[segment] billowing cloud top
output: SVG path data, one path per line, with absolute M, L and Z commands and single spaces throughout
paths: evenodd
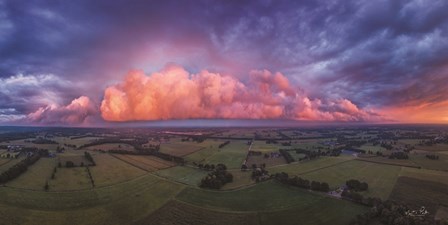
M 102 123 L 104 119 L 114 121 L 184 118 L 278 118 L 315 120 L 364 121 L 392 120 L 400 122 L 417 122 L 448 123 L 448 15 L 448 0 L 423 1 L 418 0 L 404 1 L 369 0 L 243 1 L 152 1 L 137 0 L 131 3 L 119 0 L 73 1 L 59 3 L 37 0 L 33 1 L 0 1 L 0 122 L 12 124 L 43 108 L 69 106 L 74 99 L 84 96 L 97 103 L 95 119 L 89 119 L 90 123 Z M 174 63 L 181 66 L 164 68 L 167 63 Z M 123 74 L 128 74 L 123 82 Z
M 220 74 L 203 71 L 197 74 L 189 74 L 184 68 L 174 65 L 169 65 L 160 72 L 147 76 L 141 71 L 130 71 L 122 84 L 111 86 L 106 89 L 101 108 L 102 115 L 105 120 L 116 121 L 185 119 L 208 118 L 241 119 L 282 119 L 346 121 L 361 121 L 377 119 L 375 114 L 361 110 L 347 99 L 339 99 L 335 101 L 323 101 L 319 99 L 310 100 L 297 87 L 293 87 L 285 76 L 280 73 L 272 73 L 266 70 L 260 71 L 254 70 L 249 75 L 248 80 L 244 83 L 231 76 L 224 76 Z

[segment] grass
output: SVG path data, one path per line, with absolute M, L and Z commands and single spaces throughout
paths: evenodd
M 200 150 L 188 155 L 184 157 L 186 161 L 192 162 L 203 163 L 209 158 L 220 151 L 217 146 L 218 145 L 211 145 L 213 146 L 208 146 Z
M 424 205 L 432 214 L 436 212 L 440 204 L 446 204 L 448 201 L 448 185 L 443 183 L 424 180 L 407 177 L 403 176 L 398 178 L 397 182 L 391 194 L 391 199 L 409 204 L 417 209 Z
M 435 170 L 439 170 L 448 171 L 448 155 L 440 154 L 436 154 L 436 155 L 440 156 L 438 160 L 433 160 L 426 158 L 426 154 L 424 153 L 421 153 L 417 154 L 411 154 L 409 155 L 410 159 L 409 160 L 422 167 L 422 168 Z M 430 154 L 434 154 L 435 153 L 428 153 Z
M 127 163 L 145 171 L 150 172 L 156 171 L 157 170 L 166 168 L 171 167 L 175 165 L 174 163 L 159 159 L 153 156 L 141 156 L 131 155 L 117 154 L 113 154 L 112 156 Z
M 232 173 L 233 177 L 233 181 L 230 183 L 225 184 L 222 188 L 222 190 L 226 190 L 238 188 L 246 186 L 252 184 L 256 183 L 255 182 L 251 177 L 252 172 L 250 171 L 243 172 L 239 170 L 238 170 L 229 171 Z
M 258 211 L 259 220 L 260 224 L 297 224 L 300 220 L 300 224 L 347 224 L 356 214 L 365 212 L 368 208 L 348 202 L 331 198 L 322 195 L 312 193 L 302 189 L 284 185 L 272 181 L 268 181 L 247 189 L 225 192 L 219 192 L 188 188 L 185 189 L 175 198 L 179 200 L 198 207 L 218 211 L 245 213 Z
M 367 182 L 369 186 L 369 190 L 363 193 L 365 195 L 379 197 L 383 199 L 387 199 L 394 186 L 399 173 L 400 173 L 401 167 L 384 165 L 354 160 L 345 163 L 302 175 L 306 179 L 323 182 L 327 182 L 333 189 L 342 185 L 349 179 L 357 179 L 361 181 Z
M 206 171 L 193 168 L 184 166 L 175 166 L 177 167 L 173 167 L 166 169 L 160 170 L 155 172 L 156 175 L 172 180 L 183 183 L 188 185 L 197 186 L 200 182 L 202 178 L 206 176 L 209 172 Z
M 90 167 L 90 170 L 94 180 L 97 187 L 101 186 L 105 186 L 121 182 L 126 181 L 145 174 L 146 172 L 138 168 L 113 157 L 108 154 L 94 154 L 93 157 L 96 163 L 96 166 Z
M 406 168 L 402 168 L 402 169 L 399 174 L 399 176 L 401 176 L 413 178 L 421 180 L 425 180 L 429 181 L 445 183 L 447 186 L 448 184 L 448 172 L 424 169 Z
M 282 148 L 282 146 L 278 144 L 266 144 L 266 142 L 264 141 L 254 141 L 251 150 L 256 151 L 260 151 L 264 153 L 274 152 L 278 152 L 278 149 L 281 148 Z
M 91 182 L 88 175 L 86 168 L 84 167 L 67 168 L 61 167 L 63 168 L 58 168 L 54 179 L 49 180 L 49 191 L 64 191 L 81 190 L 88 189 L 92 188 Z
M 144 176 L 124 183 L 92 190 L 56 193 L 51 192 L 29 191 L 4 187 L 0 187 L 0 216 L 2 216 L 2 221 L 11 221 L 11 224 L 23 224 L 27 225 L 34 224 L 110 224 L 114 225 L 123 224 L 128 224 L 145 217 L 152 212 L 159 208 L 167 202 L 181 190 L 184 186 L 161 180 L 153 176 Z
M 423 145 L 416 145 L 414 149 L 427 151 L 434 152 L 448 151 L 448 144 L 436 144 L 431 146 Z
M 244 160 L 247 154 L 249 146 L 248 146 L 246 141 L 231 141 L 229 144 L 222 148 L 217 151 L 219 152 L 217 152 L 206 159 L 205 163 L 214 164 L 222 163 L 226 165 L 228 169 L 237 168 L 241 168 L 242 163 Z
M 249 167 L 253 164 L 259 165 L 264 163 L 267 167 L 278 165 L 286 164 L 287 163 L 283 156 L 280 155 L 280 157 L 274 158 L 264 158 L 264 155 L 260 155 L 256 156 L 252 155 L 253 156 L 249 156 L 248 160 L 246 163 Z
M 43 190 L 45 185 L 46 181 L 50 179 L 54 169 L 57 164 L 55 158 L 40 158 L 36 163 L 29 167 L 28 167 L 27 171 L 15 179 L 7 183 L 7 186 L 36 190 Z
M 150 224 L 165 225 L 188 224 L 203 225 L 207 224 L 224 225 L 259 225 L 258 220 L 257 213 L 238 213 L 215 211 L 187 204 L 175 200 L 168 203 L 149 216 L 134 224 Z
M 268 171 L 272 174 L 279 172 L 285 172 L 289 174 L 290 175 L 298 175 L 316 170 L 326 167 L 335 165 L 353 159 L 353 157 L 349 156 L 340 156 L 338 157 L 319 157 L 321 158 L 311 160 L 303 161 L 297 163 L 277 166 L 268 168 Z
M 0 166 L 0 173 L 2 173 L 6 171 L 11 167 L 15 165 L 15 164 L 19 162 L 23 159 L 25 158 L 23 156 L 19 156 L 19 158 L 15 159 L 6 159 L 2 158 L 0 162 L 1 163 Z
M 212 140 L 206 140 L 203 142 L 199 143 L 191 141 L 186 141 L 182 142 L 180 139 L 171 139 L 171 141 L 167 143 L 162 143 L 160 147 L 160 152 L 166 153 L 177 156 L 185 156 L 193 153 L 208 147 L 218 145 L 222 143 L 221 141 L 217 142 Z
M 396 166 L 413 167 L 417 168 L 421 166 L 415 163 L 411 160 L 407 159 L 389 159 L 388 157 L 374 156 L 372 157 L 368 157 L 358 158 L 359 161 L 364 161 L 374 163 Z
M 84 149 L 91 150 L 101 150 L 105 151 L 112 150 L 120 150 L 131 151 L 135 151 L 135 149 L 132 145 L 121 143 L 109 143 L 105 144 L 102 144 L 98 145 L 90 146 Z
M 294 225 L 298 224 L 315 225 L 329 224 L 336 225 L 347 225 L 357 214 L 361 214 L 367 211 L 367 207 L 362 206 L 346 201 L 329 198 L 322 198 L 311 204 L 305 204 L 288 209 L 288 210 L 259 213 L 260 224 L 265 225 L 271 224 Z
M 320 195 L 311 194 L 307 191 L 301 189 L 280 184 L 273 181 L 268 181 L 249 188 L 239 190 L 223 192 L 212 191 L 203 189 L 189 188 L 184 189 L 176 198 L 178 200 L 202 207 L 211 208 L 216 210 L 239 211 L 264 211 L 284 209 L 303 204 L 312 204 L 315 200 L 325 198 Z

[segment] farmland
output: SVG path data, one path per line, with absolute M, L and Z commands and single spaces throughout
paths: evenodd
M 48 130 L 36 133 L 36 137 L 0 143 L 1 152 L 15 153 L 23 149 L 18 158 L 0 158 L 0 172 L 6 172 L 34 154 L 39 154 L 40 158 L 29 166 L 18 176 L 1 184 L 0 189 L 0 215 L 4 219 L 0 224 L 173 224 L 254 224 L 259 225 L 282 224 L 348 224 L 358 214 L 366 212 L 371 208 L 352 199 L 329 194 L 330 192 L 345 187 L 347 180 L 355 179 L 368 184 L 368 190 L 358 192 L 364 198 L 374 197 L 404 203 L 416 208 L 425 205 L 430 211 L 431 217 L 445 221 L 448 178 L 447 156 L 444 139 L 428 140 L 427 135 L 443 136 L 445 131 L 424 133 L 421 139 L 399 138 L 387 139 L 382 129 L 371 128 L 364 131 L 338 130 L 262 128 L 218 129 L 183 129 L 179 131 L 137 130 L 102 130 L 90 129 L 88 134 L 72 129 L 66 136 L 59 130 L 53 134 Z M 328 184 L 329 192 L 281 183 L 277 176 L 286 173 L 291 179 L 295 176 L 311 181 Z M 201 186 L 205 178 L 214 179 L 220 176 L 216 171 L 219 165 L 224 165 L 227 172 L 231 174 L 231 181 L 224 183 L 216 190 Z M 286 149 L 293 161 L 288 162 L 278 149 Z M 57 144 L 32 144 L 38 136 L 43 143 L 48 139 Z M 79 147 L 93 142 L 101 143 L 87 147 Z M 406 128 L 395 128 L 403 133 L 407 135 Z M 353 154 L 353 149 L 365 153 Z M 393 154 L 403 158 L 392 158 Z M 348 154 L 341 151 L 347 149 Z

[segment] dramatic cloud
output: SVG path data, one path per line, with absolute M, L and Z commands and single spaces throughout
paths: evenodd
M 298 88 L 290 84 L 289 80 L 280 73 L 272 73 L 266 70 L 261 71 L 255 70 L 250 72 L 249 78 L 245 83 L 233 77 L 210 72 L 205 70 L 197 74 L 190 74 L 182 67 L 170 64 L 161 71 L 147 76 L 141 71 L 133 71 L 129 72 L 123 83 L 107 88 L 101 106 L 101 113 L 104 120 L 113 121 L 158 120 L 179 119 L 206 118 L 243 119 L 282 119 L 338 121 L 371 121 L 381 119 L 377 114 L 360 109 L 347 99 L 328 100 L 310 99 Z
M 192 73 L 184 85 L 197 88 L 203 69 L 212 74 L 232 74 L 232 79 L 246 88 L 235 88 L 249 95 L 257 95 L 247 90 L 255 87 L 257 91 L 269 90 L 273 95 L 269 99 L 261 99 L 260 105 L 245 99 L 233 98 L 231 109 L 239 104 L 251 108 L 263 118 L 313 118 L 324 120 L 357 120 L 370 118 L 372 109 L 395 120 L 421 122 L 430 121 L 446 123 L 446 107 L 448 75 L 448 0 L 423 1 L 419 0 L 352 0 L 218 1 L 198 0 L 194 2 L 172 0 L 156 1 L 136 0 L 131 4 L 121 0 L 71 1 L 62 3 L 42 0 L 26 1 L 0 1 L 0 120 L 6 121 L 24 117 L 40 108 L 53 104 L 66 105 L 78 96 L 88 96 L 99 103 L 106 88 L 120 81 L 130 68 L 145 71 L 160 71 L 166 63 L 176 63 Z M 247 72 L 255 68 L 281 72 L 295 96 L 280 83 L 273 84 L 274 90 L 253 83 L 262 81 Z M 195 90 L 199 103 L 200 117 L 229 116 L 221 110 L 229 109 L 228 105 L 220 102 L 220 112 L 210 111 L 210 106 L 202 102 L 203 91 Z M 349 100 L 362 113 L 344 113 L 339 116 L 335 113 L 343 103 L 344 99 Z M 109 88 L 107 92 L 127 93 L 129 91 L 118 87 L 114 90 Z M 33 86 L 31 81 L 11 83 L 25 78 L 37 80 Z M 285 97 L 276 96 L 281 88 Z M 124 104 L 132 108 L 137 102 Z M 273 99 L 282 103 L 266 103 Z M 429 113 L 433 107 L 439 114 Z M 108 103 L 108 110 L 112 110 L 112 103 Z M 267 116 L 267 110 L 276 116 Z M 286 105 L 293 105 L 294 110 L 289 109 Z M 297 86 L 306 88 L 299 92 Z M 274 74 L 268 79 L 277 79 Z
M 97 107 L 93 104 L 89 98 L 85 96 L 82 96 L 76 99 L 75 99 L 69 104 L 65 106 L 52 105 L 45 107 L 41 107 L 35 112 L 28 114 L 21 122 L 26 122 L 27 124 L 40 125 L 76 125 L 74 126 L 91 125 L 93 119 L 98 113 Z

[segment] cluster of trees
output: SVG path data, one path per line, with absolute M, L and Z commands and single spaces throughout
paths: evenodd
M 201 164 L 203 163 L 197 164 L 194 162 L 193 164 L 197 166 L 199 169 L 209 171 L 215 170 L 216 167 L 215 164 Z
M 281 173 L 276 173 L 274 176 L 275 179 L 280 182 L 286 184 L 306 189 L 310 189 L 315 191 L 328 192 L 330 189 L 329 184 L 325 182 L 310 181 L 296 176 L 290 177 L 287 173 L 283 172 Z
M 43 138 L 39 137 L 41 138 L 38 138 L 32 141 L 33 144 L 59 144 L 55 141 Z
M 262 155 L 262 152 L 260 151 L 252 151 L 252 150 L 248 152 L 248 155 L 251 156 L 257 156 Z
M 291 141 L 287 142 L 284 142 L 280 144 L 283 146 L 291 146 L 292 142 L 291 144 Z
M 225 184 L 233 181 L 233 175 L 229 172 L 227 171 L 227 167 L 223 164 L 217 164 L 214 170 L 201 180 L 200 187 L 202 188 L 219 189 Z
M 368 211 L 362 214 L 357 215 L 355 219 L 350 222 L 350 225 L 367 225 L 374 221 L 378 221 L 383 224 L 406 225 L 425 225 L 448 224 L 441 221 L 435 221 L 434 217 L 429 214 L 418 216 L 412 216 L 407 213 L 411 210 L 407 205 L 399 203 L 389 200 L 382 202 L 381 199 L 374 199 L 371 203 L 372 208 Z
M 407 153 L 403 152 L 392 152 L 389 157 L 389 159 L 407 159 L 409 158 Z
M 368 184 L 366 182 L 362 182 L 358 180 L 354 179 L 349 179 L 351 180 L 346 181 L 346 184 L 349 190 L 353 190 L 357 192 L 360 191 L 367 191 L 368 189 Z
M 279 149 L 280 154 L 283 156 L 288 164 L 295 161 L 295 159 L 290 155 L 289 151 L 288 151 L 284 149 Z
M 89 152 L 85 151 L 84 153 L 84 157 L 90 162 L 92 166 L 95 166 L 96 164 L 93 158 Z
M 260 164 L 262 165 L 258 166 L 255 164 L 253 164 L 252 167 L 252 171 L 251 178 L 257 182 L 264 181 L 270 179 L 269 173 L 266 169 L 266 165 L 264 164 Z
M 368 198 L 366 198 L 359 193 L 352 190 L 349 190 L 345 189 L 341 194 L 341 196 L 345 199 L 351 200 L 352 201 L 356 203 L 368 206 L 373 206 L 382 200 L 378 198 L 366 197 Z
M 380 146 L 388 150 L 392 150 L 393 149 L 393 145 L 386 143 L 382 143 Z
M 32 156 L 27 157 L 7 170 L 0 174 L 0 183 L 5 183 L 16 178 L 26 171 L 28 167 L 32 165 L 41 158 L 41 155 L 38 153 L 34 154 L 30 155 Z
M 437 155 L 432 154 L 434 155 L 426 155 L 426 158 L 433 160 L 438 160 L 439 158 L 439 156 Z
M 227 141 L 219 145 L 219 148 L 222 148 L 230 143 L 230 141 Z

